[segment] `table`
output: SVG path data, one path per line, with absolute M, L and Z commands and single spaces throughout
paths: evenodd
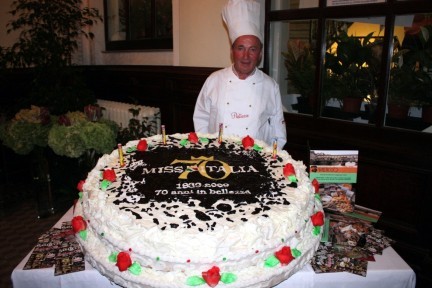
M 368 264 L 367 276 L 365 277 L 345 272 L 316 274 L 309 264 L 285 281 L 276 286 L 275 288 L 342 288 L 362 288 L 366 287 L 371 288 L 415 288 L 416 281 L 416 277 L 414 272 L 392 247 L 389 247 L 384 250 L 382 255 L 375 255 L 376 261 Z M 14 288 L 90 288 L 108 288 L 121 287 L 111 282 L 103 276 L 87 262 L 85 264 L 86 270 L 81 272 L 77 272 L 60 276 L 54 276 L 54 268 L 39 269 L 31 270 L 23 270 L 24 266 L 31 254 L 31 251 L 17 266 L 13 271 L 12 278 Z M 73 219 L 72 207 L 57 223 L 54 227 L 61 227 L 61 223 Z

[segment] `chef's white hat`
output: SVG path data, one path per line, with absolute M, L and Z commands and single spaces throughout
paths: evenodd
M 222 10 L 222 17 L 228 28 L 229 36 L 232 44 L 239 37 L 245 35 L 253 35 L 259 38 L 262 44 L 263 43 L 263 39 L 260 28 L 260 4 L 254 0 L 229 0 Z

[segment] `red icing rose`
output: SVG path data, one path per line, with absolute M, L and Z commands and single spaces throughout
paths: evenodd
M 314 226 L 322 226 L 324 223 L 324 215 L 322 211 L 319 211 L 315 213 L 315 214 L 311 216 L 311 220 Z
M 220 273 L 220 269 L 216 266 L 214 266 L 209 270 L 201 273 L 203 278 L 210 287 L 215 287 L 219 282 L 221 277 Z
M 279 251 L 275 252 L 275 257 L 280 261 L 282 265 L 286 265 L 290 263 L 294 258 L 292 255 L 291 250 L 289 246 L 283 246 Z
M 103 179 L 106 180 L 111 181 L 109 182 L 114 182 L 116 179 L 116 175 L 114 170 L 112 169 L 107 169 L 103 171 Z
M 254 146 L 254 142 L 253 138 L 251 138 L 248 134 L 246 137 L 242 139 L 242 143 L 244 148 L 246 149 L 250 148 Z
M 199 140 L 197 134 L 194 132 L 190 132 L 188 136 L 188 140 L 192 143 L 197 143 Z
M 74 233 L 77 233 L 81 231 L 86 230 L 87 224 L 85 220 L 84 220 L 82 216 L 75 216 L 72 220 L 71 222 Z
M 315 193 L 319 193 L 319 183 L 317 179 L 315 179 L 317 178 L 313 179 L 312 184 L 315 190 Z
M 124 271 L 128 269 L 132 264 L 132 262 L 129 253 L 125 252 L 120 252 L 117 256 L 117 261 L 116 265 L 118 266 L 119 270 L 120 271 Z
M 141 141 L 140 139 L 137 145 L 137 150 L 140 151 L 146 151 L 148 147 L 147 141 L 145 139 L 141 139 Z
M 83 190 L 83 185 L 85 184 L 85 180 L 81 180 L 81 182 L 80 180 L 77 186 L 78 191 L 82 192 Z
M 283 172 L 284 176 L 288 176 L 295 175 L 295 171 L 293 165 L 291 163 L 287 163 L 283 169 Z

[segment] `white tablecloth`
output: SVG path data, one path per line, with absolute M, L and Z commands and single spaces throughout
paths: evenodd
M 368 262 L 367 276 L 365 277 L 345 272 L 337 273 L 328 273 L 316 274 L 310 265 L 308 265 L 285 281 L 275 287 L 280 288 L 345 288 L 415 288 L 416 281 L 416 277 L 414 272 L 396 252 L 393 248 L 389 247 L 384 250 L 382 255 L 375 255 L 376 262 Z M 31 251 L 12 272 L 13 288 L 108 288 L 119 287 L 103 276 L 86 262 L 86 270 L 81 272 L 77 272 L 60 276 L 54 276 L 54 268 L 27 270 L 22 270 L 31 253 Z M 61 223 L 72 219 L 72 208 L 58 221 L 55 227 L 61 228 Z

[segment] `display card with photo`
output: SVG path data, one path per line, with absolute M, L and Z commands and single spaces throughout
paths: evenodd
M 38 242 L 31 254 L 23 269 L 24 270 L 33 269 L 50 268 L 54 266 L 55 269 L 54 274 L 56 276 L 85 270 L 85 266 L 84 255 L 78 243 L 75 238 L 70 221 L 68 222 L 63 222 L 61 228 L 52 228 L 38 238 Z
M 324 210 L 343 213 L 352 213 L 355 208 L 355 194 L 353 186 L 357 181 L 358 157 L 358 150 L 310 150 L 310 165 L 309 169 L 310 173 L 310 179 L 312 180 L 316 179 L 320 184 L 320 194 Z
M 310 180 L 317 179 L 319 183 L 331 183 L 336 184 L 353 183 L 357 183 L 358 155 L 358 150 L 310 150 Z
M 84 255 L 73 233 L 64 234 L 64 240 L 58 250 L 55 265 L 55 270 L 54 275 L 57 276 L 61 275 L 85 270 Z M 62 222 L 62 231 L 72 232 L 72 227 L 71 222 Z

